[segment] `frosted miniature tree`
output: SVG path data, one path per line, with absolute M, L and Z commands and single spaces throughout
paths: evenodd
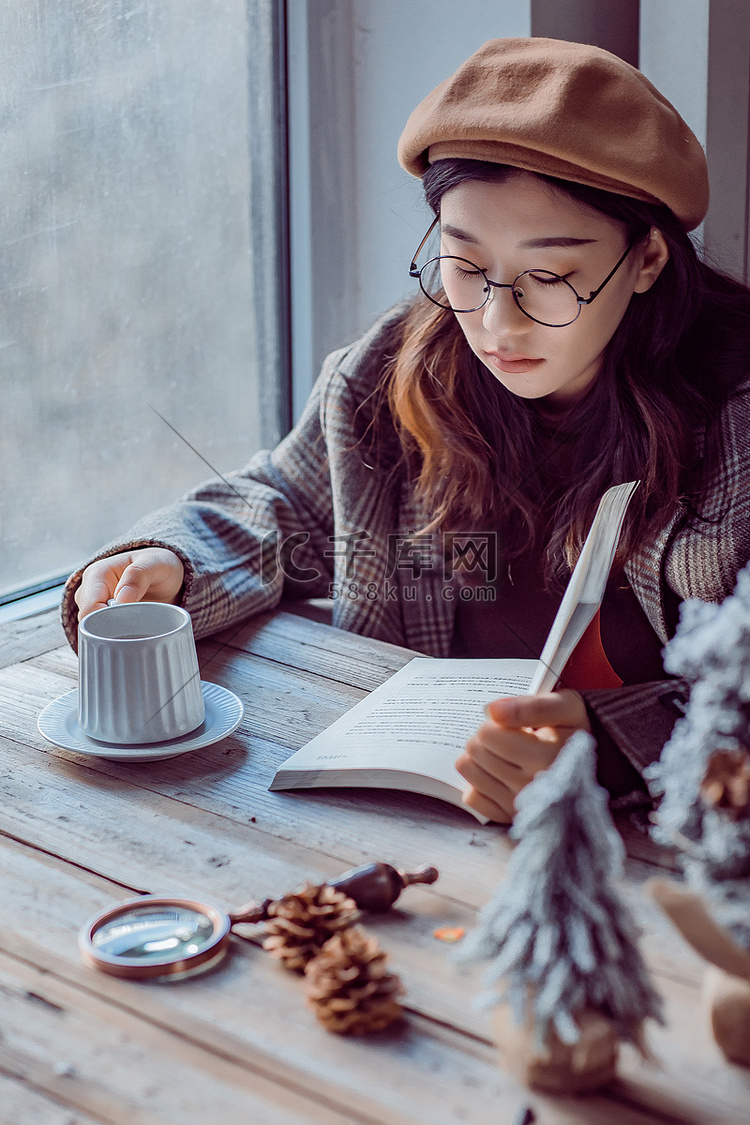
M 746 568 L 739 574 L 735 592 L 719 606 L 695 600 L 683 602 L 679 626 L 665 653 L 665 669 L 683 677 L 693 685 L 685 717 L 678 722 L 657 763 L 646 773 L 653 795 L 663 795 L 655 835 L 663 842 L 673 843 L 675 832 L 691 840 L 701 837 L 703 819 L 699 791 L 711 756 L 715 750 L 739 750 L 750 745 L 750 574 Z
M 594 738 L 581 731 L 570 738 L 550 768 L 540 773 L 516 798 L 517 815 L 510 835 L 519 841 L 510 859 L 506 877 L 480 915 L 478 927 L 466 938 L 458 960 L 490 960 L 487 983 L 501 987 L 484 999 L 489 1005 L 503 999 L 511 1004 L 517 1025 L 533 1024 L 536 1048 L 542 1049 L 552 1029 L 563 1044 L 576 1044 L 580 1033 L 576 1019 L 583 1011 L 595 1011 L 608 1020 L 618 1038 L 642 1045 L 642 1023 L 648 1016 L 662 1023 L 661 1000 L 652 985 L 638 948 L 636 929 L 627 906 L 620 899 L 612 881 L 622 870 L 624 849 L 609 812 L 607 794 L 595 780 Z
M 689 943 L 708 961 L 705 989 L 714 1037 L 728 1060 L 750 1067 L 750 570 L 746 567 L 739 575 L 734 593 L 719 606 L 695 601 L 683 603 L 679 627 L 665 654 L 665 667 L 691 683 L 690 700 L 659 760 L 647 773 L 653 794 L 662 796 L 654 832 L 656 838 L 678 846 L 689 887 L 656 879 L 650 891 Z
M 683 851 L 682 859 L 688 881 L 710 900 L 716 916 L 746 948 L 750 948 L 750 817 L 747 798 L 750 739 L 750 573 L 747 568 L 739 574 L 735 592 L 719 606 L 692 600 L 683 604 L 679 626 L 665 653 L 665 669 L 686 678 L 692 686 L 685 716 L 679 720 L 658 761 L 646 774 L 653 794 L 662 797 L 653 834 L 659 841 L 675 844 Z M 732 802 L 723 799 L 731 791 L 735 795 Z

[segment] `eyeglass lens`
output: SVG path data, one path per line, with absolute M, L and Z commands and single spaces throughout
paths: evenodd
M 427 296 L 437 304 L 458 312 L 473 311 L 483 306 L 489 298 L 492 288 L 481 271 L 468 260 L 450 256 L 442 256 L 427 263 L 420 275 L 420 285 Z M 523 273 L 515 280 L 512 292 L 517 305 L 530 317 L 548 325 L 563 326 L 577 319 L 580 309 L 576 292 L 563 278 L 549 271 L 533 269 Z

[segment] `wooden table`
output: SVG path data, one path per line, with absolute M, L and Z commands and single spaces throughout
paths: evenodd
M 156 764 L 118 765 L 52 749 L 37 732 L 36 718 L 43 706 L 75 685 L 78 661 L 63 641 L 54 614 L 31 618 L 0 630 L 0 734 L 2 789 L 0 820 L 0 1122 L 4 1125 L 163 1125 L 257 1125 L 261 1123 L 509 1123 L 527 1098 L 541 1123 L 643 1125 L 647 1122 L 740 1123 L 750 1122 L 750 1072 L 725 1064 L 711 1038 L 699 996 L 703 967 L 644 896 L 639 885 L 672 858 L 631 831 L 626 891 L 642 925 L 644 950 L 667 1005 L 669 1028 L 650 1035 L 661 1068 L 647 1068 L 626 1048 L 620 1078 L 606 1092 L 583 1099 L 553 1099 L 530 1095 L 498 1066 L 487 1015 L 471 1006 L 481 973 L 458 974 L 433 932 L 437 926 L 469 926 L 503 873 L 509 852 L 506 834 L 440 802 L 396 793 L 328 790 L 272 794 L 266 790 L 276 765 L 409 659 L 409 651 L 356 637 L 284 611 L 199 646 L 203 677 L 233 688 L 245 701 L 246 716 L 236 733 L 211 748 Z M 125 982 L 83 967 L 75 944 L 78 928 L 94 911 L 139 892 L 185 893 L 229 907 L 294 889 L 307 878 L 321 881 L 370 858 L 405 867 L 431 861 L 441 870 L 437 885 L 409 888 L 392 914 L 366 919 L 408 987 L 406 1020 L 401 1028 L 364 1039 L 342 1039 L 323 1031 L 303 1002 L 302 983 L 261 950 L 258 927 L 233 940 L 232 955 L 210 975 L 170 984 Z

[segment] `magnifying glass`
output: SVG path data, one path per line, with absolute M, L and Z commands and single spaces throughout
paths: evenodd
M 182 979 L 213 969 L 228 952 L 232 928 L 239 923 L 258 923 L 268 918 L 273 899 L 248 903 L 230 914 L 213 905 L 187 898 L 143 895 L 98 912 L 82 926 L 78 936 L 79 951 L 86 964 L 108 974 L 131 979 Z M 405 886 L 415 883 L 433 883 L 439 874 L 434 867 L 425 866 L 412 873 L 398 871 L 388 864 L 374 863 L 356 868 L 328 881 L 328 885 L 347 894 L 362 909 L 375 912 L 386 910 L 394 903 Z
M 228 951 L 230 930 L 238 922 L 260 922 L 271 899 L 262 904 L 252 903 L 231 915 L 212 905 L 188 899 L 143 895 L 102 911 L 87 921 L 79 932 L 78 941 L 80 952 L 85 963 L 108 974 L 133 979 L 179 979 L 205 972 L 217 965 Z

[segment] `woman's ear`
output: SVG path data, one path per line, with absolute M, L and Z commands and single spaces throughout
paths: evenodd
M 662 233 L 658 228 L 652 226 L 647 240 L 639 251 L 641 263 L 634 287 L 634 292 L 641 293 L 648 291 L 657 279 L 669 259 L 669 249 Z

